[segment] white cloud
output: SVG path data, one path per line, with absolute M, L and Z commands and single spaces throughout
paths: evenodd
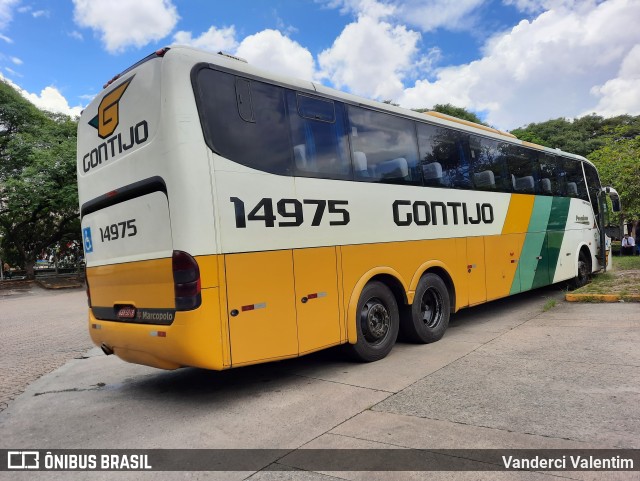
M 345 88 L 356 94 L 381 99 L 394 99 L 402 93 L 404 80 L 420 61 L 417 57 L 420 34 L 400 25 L 395 26 L 385 21 L 364 15 L 360 15 L 357 21 L 346 26 L 330 48 L 322 52 L 318 57 L 323 76 L 329 79 L 338 88 Z
M 6 36 L 2 34 L 0 34 L 0 39 L 6 42 L 7 43 L 12 44 L 13 42 L 13 40 L 9 37 Z
M 373 0 L 332 0 L 327 3 L 328 8 L 339 8 L 342 14 L 351 13 L 358 17 L 363 16 L 378 20 L 384 19 L 390 22 L 397 23 L 401 22 L 418 28 L 425 32 L 433 31 L 439 28 L 450 30 L 462 30 L 471 28 L 476 23 L 477 19 L 472 13 L 479 7 L 484 4 L 487 0 L 431 0 L 427 1 L 421 0 L 389 0 L 385 1 Z
M 32 16 L 35 18 L 43 17 L 48 17 L 50 16 L 50 12 L 47 10 L 40 10 L 32 12 Z
M 280 31 L 267 29 L 244 38 L 237 47 L 236 54 L 245 59 L 254 66 L 283 75 L 288 75 L 312 81 L 315 77 L 315 64 L 312 54 L 298 43 L 285 36 Z
M 636 26 L 640 13 L 640 2 L 627 0 L 611 0 L 598 4 L 592 1 L 580 2 L 558 2 L 559 8 L 546 11 L 530 22 L 525 20 L 506 33 L 492 39 L 485 44 L 483 58 L 464 65 L 447 67 L 438 70 L 433 81 L 419 80 L 397 100 L 406 107 L 430 107 L 436 103 L 451 103 L 478 111 L 486 111 L 486 121 L 500 128 L 511 129 L 532 122 L 537 122 L 557 117 L 573 117 L 583 112 L 598 111 L 594 101 L 594 95 L 600 95 L 601 108 L 611 104 L 611 93 L 631 78 L 625 73 L 620 82 L 607 83 L 618 76 L 622 62 L 633 48 L 640 43 L 640 30 Z M 595 85 L 600 85 L 600 89 L 592 90 Z M 628 63 L 633 64 L 634 55 Z
M 23 62 L 20 58 L 14 57 L 10 57 L 11 62 L 15 64 L 16 65 L 22 65 L 23 63 Z
M 13 17 L 13 8 L 18 4 L 19 0 L 0 0 L 0 30 L 4 29 L 11 21 Z
M 396 6 L 391 2 L 381 2 L 377 0 L 331 0 L 327 2 L 327 8 L 339 8 L 342 14 L 352 13 L 357 16 L 364 15 L 374 19 L 380 19 L 392 16 L 396 9 Z
M 432 0 L 428 2 L 417 0 L 405 0 L 400 2 L 396 11 L 398 18 L 407 23 L 416 26 L 426 33 L 441 28 L 449 30 L 463 30 L 471 28 L 475 24 L 476 18 L 471 14 L 486 0 L 459 0 L 452 2 L 449 0 Z
M 177 32 L 174 36 L 174 43 L 182 45 L 187 45 L 214 52 L 222 51 L 227 52 L 233 51 L 237 48 L 238 44 L 235 38 L 236 34 L 234 26 L 219 28 L 212 26 L 205 32 L 194 39 L 191 32 L 181 31 Z
M 79 116 L 82 110 L 82 106 L 70 107 L 67 100 L 55 86 L 47 86 L 38 94 L 28 93 L 24 91 L 20 91 L 23 95 L 34 104 L 41 109 L 53 112 L 66 114 L 72 116 Z
M 74 20 L 79 26 L 91 28 L 100 35 L 102 41 L 107 51 L 111 53 L 120 52 L 130 46 L 141 47 L 153 41 L 159 40 L 167 36 L 175 26 L 179 18 L 176 8 L 170 0 L 137 0 L 133 2 L 126 0 L 74 0 Z
M 71 116 L 79 116 L 83 108 L 79 105 L 74 107 L 70 107 L 68 102 L 56 87 L 52 86 L 45 87 L 39 94 L 29 93 L 18 85 L 0 73 L 0 79 L 5 81 L 19 92 L 24 97 L 39 108 L 45 110 L 52 112 L 65 114 Z
M 638 44 L 628 53 L 623 62 L 617 77 L 609 80 L 602 85 L 595 86 L 591 89 L 591 93 L 601 99 L 593 110 L 583 112 L 583 116 L 594 111 L 606 117 L 624 114 L 636 115 L 640 114 L 640 44 Z
M 503 5 L 510 5 L 522 12 L 529 13 L 539 13 L 546 10 L 565 8 L 573 9 L 581 4 L 586 5 L 591 9 L 597 0 L 502 0 Z

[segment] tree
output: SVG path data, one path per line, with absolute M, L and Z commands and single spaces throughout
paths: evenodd
M 24 267 L 28 278 L 34 278 L 34 265 L 39 254 L 48 247 L 60 241 L 79 240 L 78 199 L 77 195 L 75 157 L 77 124 L 67 116 L 42 112 L 22 97 L 10 86 L 4 82 L 0 82 L 0 176 L 0 229 L 3 250 L 13 253 Z
M 460 119 L 465 120 L 483 125 L 487 125 L 474 113 L 469 111 L 464 108 L 455 106 L 449 103 L 445 104 L 437 104 L 431 109 L 421 108 L 423 109 L 413 109 L 417 112 L 423 113 L 429 111 L 429 110 L 438 112 L 455 117 Z
M 591 153 L 588 157 L 597 167 L 600 175 L 602 185 L 614 187 L 620 195 L 622 207 L 621 220 L 627 220 L 640 219 L 640 135 L 633 138 L 617 138 L 615 133 L 604 140 L 604 145 L 599 149 Z
M 592 152 L 601 148 L 606 144 L 607 139 L 631 139 L 640 134 L 640 116 L 623 115 L 606 119 L 600 116 L 593 114 L 570 121 L 563 118 L 554 119 L 539 123 L 533 123 L 521 128 L 512 130 L 511 133 L 520 139 L 553 148 L 558 148 L 566 152 L 586 156 Z

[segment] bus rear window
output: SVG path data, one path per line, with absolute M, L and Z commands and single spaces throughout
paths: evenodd
M 215 70 L 205 68 L 198 71 L 196 91 L 199 95 L 198 105 L 205 138 L 210 148 L 222 156 L 240 164 L 266 172 L 283 175 L 292 175 L 291 151 L 283 88 L 258 81 L 246 79 Z

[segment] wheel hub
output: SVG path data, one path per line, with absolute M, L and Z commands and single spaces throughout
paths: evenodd
M 379 299 L 370 299 L 363 307 L 361 314 L 361 319 L 363 327 L 363 333 L 367 341 L 376 343 L 385 338 L 390 327 L 390 316 L 388 311 L 384 304 Z
M 427 327 L 431 329 L 436 327 L 441 322 L 443 313 L 443 303 L 442 298 L 439 292 L 432 288 L 428 288 L 423 295 L 421 301 L 422 320 Z

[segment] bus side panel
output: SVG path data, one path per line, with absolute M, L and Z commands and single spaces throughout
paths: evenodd
M 508 296 L 508 295 L 520 292 L 520 279 L 517 274 L 517 270 L 521 249 L 524 242 L 525 234 L 505 234 L 498 236 L 489 236 L 485 237 L 485 255 L 487 270 L 486 274 L 487 294 L 487 300 L 492 300 Z
M 336 247 L 327 247 L 326 248 L 298 249 L 293 251 L 295 278 L 295 291 L 299 349 L 299 353 L 302 354 L 339 344 L 341 336 L 341 321 L 339 313 L 339 306 L 336 259 Z
M 294 293 L 293 255 L 291 250 L 230 254 L 225 256 L 225 262 L 231 353 L 232 366 L 244 365 L 296 356 L 298 352 L 298 337 Z
M 485 259 L 485 252 L 484 237 L 467 237 L 467 272 L 469 281 L 468 296 L 468 303 L 470 306 L 485 302 L 487 298 L 486 288 Z

